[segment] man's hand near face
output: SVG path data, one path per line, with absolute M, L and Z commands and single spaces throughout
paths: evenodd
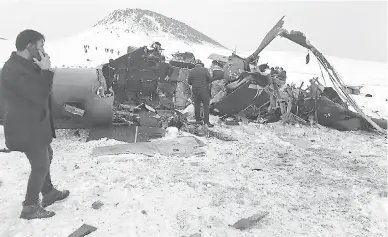
M 34 62 L 43 70 L 49 70 L 51 67 L 51 63 L 50 58 L 47 54 L 43 54 L 42 51 L 39 51 L 39 52 L 41 59 L 39 62 L 36 58 L 33 58 Z

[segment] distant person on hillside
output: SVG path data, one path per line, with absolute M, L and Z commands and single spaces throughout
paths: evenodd
M 194 99 L 195 114 L 195 118 L 197 122 L 201 121 L 200 112 L 200 105 L 202 102 L 204 109 L 204 115 L 203 122 L 210 127 L 215 126 L 209 122 L 209 114 L 210 92 L 210 84 L 212 81 L 212 77 L 207 69 L 205 68 L 203 63 L 197 59 L 195 67 L 189 71 L 188 80 L 188 84 L 192 86 L 192 92 Z
M 51 93 L 53 82 L 54 73 L 50 70 L 51 65 L 50 58 L 44 51 L 45 38 L 42 34 L 33 30 L 24 30 L 16 37 L 16 47 L 17 51 L 12 53 L 10 57 L 3 67 L 0 77 L 1 89 L 0 93 L 5 102 L 5 112 L 3 124 L 4 129 L 5 143 L 9 150 L 23 152 L 27 157 L 31 166 L 31 170 L 27 185 L 27 189 L 22 211 L 20 217 L 24 219 L 33 219 L 48 218 L 54 216 L 54 212 L 45 210 L 44 208 L 69 196 L 69 191 L 60 191 L 53 187 L 51 180 L 50 167 L 53 155 L 53 151 L 50 144 L 55 137 L 55 132 L 51 108 Z M 43 198 L 40 204 L 39 193 L 42 193 Z

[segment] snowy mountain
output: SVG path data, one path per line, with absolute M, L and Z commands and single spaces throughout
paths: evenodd
M 114 11 L 96 24 L 90 29 L 77 35 L 53 43 L 47 42 L 46 45 L 47 51 L 52 55 L 53 64 L 60 67 L 65 66 L 95 66 L 106 62 L 111 58 L 116 58 L 121 55 L 125 54 L 128 46 L 133 46 L 137 47 L 146 46 L 150 46 L 154 41 L 159 41 L 164 49 L 164 55 L 168 58 L 174 53 L 178 51 L 189 51 L 195 54 L 196 57 L 204 61 L 208 61 L 206 59 L 210 53 L 219 53 L 229 55 L 231 51 L 226 48 L 216 41 L 200 32 L 181 22 L 151 11 L 138 9 L 122 9 Z M 88 45 L 89 49 L 85 52 L 84 45 Z M 104 50 L 109 48 L 109 53 Z
M 51 56 L 53 66 L 60 67 L 94 67 L 102 64 L 106 62 L 111 58 L 116 58 L 126 53 L 128 45 L 137 47 L 146 46 L 150 46 L 154 41 L 159 41 L 164 49 L 164 54 L 167 59 L 174 53 L 178 51 L 184 52 L 189 51 L 195 54 L 196 58 L 203 60 L 207 64 L 211 64 L 207 57 L 212 53 L 217 53 L 226 55 L 230 55 L 231 51 L 223 46 L 218 42 L 189 26 L 184 23 L 152 11 L 137 9 L 120 9 L 114 11 L 94 25 L 94 26 L 82 33 L 53 42 L 49 40 L 46 43 L 46 50 Z M 15 40 L 0 40 L 0 47 L 1 51 L 0 60 L 0 64 L 6 60 L 14 49 L 12 44 Z M 85 52 L 85 45 L 89 46 L 87 52 Z M 110 52 L 105 52 L 106 48 Z
M 136 34 L 140 33 L 148 35 L 151 37 L 168 34 L 180 40 L 189 44 L 201 44 L 205 43 L 212 44 L 218 47 L 225 48 L 221 44 L 200 32 L 181 22 L 152 11 L 139 9 L 120 9 L 114 11 L 108 16 L 97 23 L 94 27 L 103 27 L 107 30 L 121 30 L 123 25 L 125 28 L 124 32 Z

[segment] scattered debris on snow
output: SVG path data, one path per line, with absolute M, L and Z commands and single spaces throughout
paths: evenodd
M 67 237 L 83 237 L 90 234 L 91 233 L 97 230 L 97 228 L 86 224 L 84 224 L 74 232 Z
M 96 210 L 99 210 L 104 204 L 100 201 L 96 201 L 92 204 L 92 208 Z
M 245 230 L 251 228 L 259 223 L 261 219 L 262 219 L 270 213 L 268 212 L 262 212 L 264 213 L 256 214 L 247 218 L 243 218 L 239 220 L 231 226 L 237 229 L 241 230 Z
M 154 140 L 150 142 L 122 144 L 118 145 L 98 147 L 94 148 L 94 149 L 91 155 L 95 157 L 112 155 L 127 154 L 142 154 L 151 157 L 155 156 L 156 154 L 160 154 L 166 156 L 176 156 L 180 157 L 199 156 L 205 155 L 205 151 L 200 148 L 203 145 L 198 143 L 196 138 L 192 137 L 178 137 L 174 139 L 170 139 Z

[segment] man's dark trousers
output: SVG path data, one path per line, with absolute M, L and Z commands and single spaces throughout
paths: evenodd
M 195 118 L 198 122 L 201 118 L 200 114 L 201 102 L 202 102 L 204 109 L 204 120 L 203 118 L 204 123 L 208 123 L 209 121 L 209 104 L 210 100 L 209 91 L 207 90 L 202 90 L 204 89 L 200 90 L 193 90 L 194 103 L 195 113 Z
M 31 171 L 28 182 L 27 186 L 27 190 L 25 200 L 22 204 L 26 206 L 29 205 L 34 205 L 38 203 L 39 198 L 39 194 L 41 191 L 43 195 L 49 193 L 53 188 L 52 181 L 51 183 L 50 167 L 53 156 L 53 151 L 50 144 L 48 147 L 40 148 L 35 148 L 24 152 L 26 155 L 31 165 Z

